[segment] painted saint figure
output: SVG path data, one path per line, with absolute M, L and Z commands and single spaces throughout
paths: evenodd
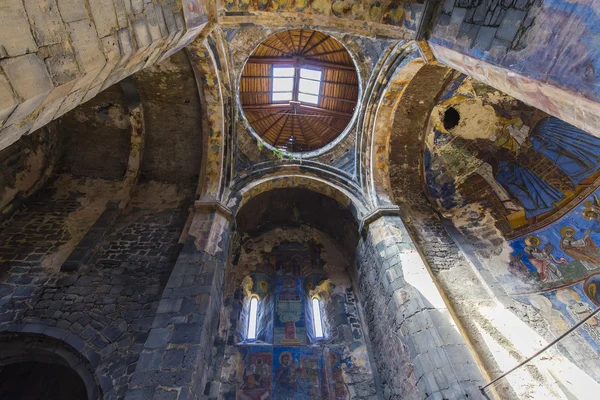
M 563 258 L 557 259 L 551 254 L 554 249 L 552 245 L 548 244 L 541 249 L 539 248 L 541 243 L 539 238 L 536 236 L 530 236 L 525 239 L 526 246 L 524 250 L 528 257 L 531 264 L 536 268 L 538 276 L 542 282 L 548 283 L 558 281 L 564 278 L 559 270 L 557 264 L 564 264 L 568 262 Z
M 273 398 L 289 400 L 294 395 L 295 389 L 293 371 L 294 373 L 294 364 L 292 359 L 292 355 L 288 352 L 282 352 L 279 358 L 280 365 L 277 368 L 275 372 L 275 379 L 276 389 Z
M 580 261 L 587 270 L 592 270 L 600 268 L 600 258 L 597 247 L 590 237 L 590 230 L 586 230 L 583 237 L 579 239 L 575 239 L 575 229 L 569 226 L 561 228 L 560 232 L 562 237 L 560 244 L 561 249 L 568 255 L 576 260 Z

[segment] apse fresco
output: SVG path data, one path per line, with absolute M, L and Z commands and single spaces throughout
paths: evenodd
M 236 268 L 228 272 L 224 316 L 229 315 L 231 323 L 225 353 L 231 364 L 222 369 L 222 398 L 253 399 L 349 399 L 356 390 L 364 390 L 365 386 L 374 391 L 373 377 L 358 304 L 347 269 L 351 265 L 343 250 L 336 248 L 325 234 L 307 227 L 282 230 L 276 229 L 246 243 Z M 249 307 L 247 298 L 259 298 L 256 339 L 247 339 Z M 312 301 L 315 296 L 320 301 L 324 338 L 317 338 L 314 331 Z M 359 385 L 362 389 L 353 389 L 353 384 Z
M 595 189 L 600 167 L 600 139 L 556 118 L 547 115 L 491 88 L 460 75 L 448 87 L 442 95 L 439 104 L 434 108 L 427 133 L 424 166 L 427 188 L 432 201 L 446 214 L 456 214 L 456 210 L 471 204 L 477 203 L 489 210 L 496 222 L 496 227 L 507 237 L 514 237 L 539 228 L 559 218 L 584 199 Z
M 599 218 L 600 206 L 599 200 L 600 190 L 598 190 L 585 201 L 556 222 L 551 224 L 544 228 L 511 241 L 510 244 L 513 251 L 508 271 L 526 281 L 538 281 L 542 287 L 552 287 L 558 284 L 574 281 L 585 277 L 594 271 L 600 269 L 600 253 L 598 247 L 600 243 L 600 222 Z
M 423 165 L 426 188 L 431 201 L 441 213 L 453 223 L 473 247 L 479 263 L 508 294 L 518 301 L 533 307 L 542 315 L 549 330 L 559 336 L 593 311 L 599 299 L 600 269 L 600 139 L 525 104 L 492 88 L 457 74 L 441 95 L 437 106 L 433 109 L 426 135 Z M 572 358 L 583 365 L 599 364 L 589 359 L 589 354 L 600 352 L 600 319 L 593 318 L 565 342 L 564 348 Z

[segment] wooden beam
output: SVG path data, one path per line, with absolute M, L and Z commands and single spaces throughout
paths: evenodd
M 288 65 L 295 66 L 311 66 L 348 71 L 356 72 L 354 67 L 345 65 L 302 57 L 273 57 L 253 56 L 248 59 L 247 63 L 254 64 Z
M 333 81 L 317 80 L 310 79 L 308 80 L 318 81 L 324 84 L 338 85 L 341 86 L 352 88 L 357 88 L 359 84 L 354 84 L 338 82 Z M 243 76 L 240 78 L 245 79 L 272 79 L 273 77 L 272 75 L 266 76 L 257 76 L 249 75 L 247 76 Z M 306 78 L 301 78 L 304 79 L 308 79 Z
M 303 53 L 302 51 L 301 55 L 305 55 L 306 54 L 313 49 L 317 47 L 324 42 L 330 38 L 330 36 L 326 36 L 314 45 L 312 46 L 307 50 L 303 50 Z
M 323 99 L 327 99 L 339 101 L 354 104 L 356 104 L 356 100 L 347 99 L 335 97 L 323 95 L 318 95 L 320 99 L 323 98 Z M 240 92 L 240 95 L 262 95 L 276 93 L 278 92 L 274 91 L 255 91 L 253 92 Z M 298 92 L 301 93 L 309 95 L 313 95 L 308 93 Z M 284 92 L 280 92 L 283 93 L 288 92 L 290 91 L 286 91 Z
M 281 119 L 287 115 L 286 113 L 283 113 L 280 118 L 279 118 L 268 127 L 263 133 L 264 134 L 260 136 L 262 137 L 265 134 L 278 123 Z M 286 121 L 287 123 L 287 119 L 286 117 Z M 285 126 L 285 123 L 284 124 Z M 283 130 L 283 127 L 282 128 Z
M 251 125 L 257 122 L 259 122 L 263 120 L 271 117 L 277 115 L 281 114 L 281 111 L 279 111 L 277 112 L 271 113 L 266 116 L 262 117 L 252 121 L 249 121 L 250 126 Z
M 284 128 L 287 123 L 290 114 L 287 114 L 287 115 L 286 119 L 281 128 L 275 140 L 274 141 L 274 145 L 277 145 L 278 142 L 282 132 Z
M 291 55 L 293 53 L 289 53 L 288 51 L 277 48 L 266 43 L 261 43 L 261 45 L 269 48 L 279 52 L 285 54 Z
M 249 111 L 264 111 L 270 109 L 280 109 L 290 110 L 290 106 L 289 103 L 284 103 L 280 104 L 274 103 L 268 103 L 264 104 L 241 105 L 243 109 Z M 319 107 L 300 104 L 301 109 L 318 113 L 325 115 L 344 117 L 348 119 L 352 117 L 353 113 L 348 113 L 339 111 L 331 110 Z M 311 116 L 309 115 L 303 115 L 306 116 Z
M 327 55 L 339 53 L 343 52 L 347 52 L 347 50 L 345 49 L 337 49 L 339 50 L 335 50 L 322 53 L 319 53 L 307 55 L 308 58 L 315 57 L 319 57 Z
M 303 54 L 305 50 L 308 45 L 312 40 L 316 32 L 317 31 L 312 31 L 312 32 L 307 42 L 305 43 L 300 52 L 300 54 Z

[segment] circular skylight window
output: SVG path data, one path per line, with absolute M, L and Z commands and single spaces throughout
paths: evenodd
M 350 55 L 341 43 L 331 36 L 316 31 L 300 29 L 276 33 L 259 45 L 249 58 L 243 70 L 240 83 L 240 99 L 243 110 L 250 125 L 258 136 L 275 148 L 291 152 L 305 152 L 320 149 L 337 138 L 345 129 L 350 122 L 356 106 L 359 93 L 359 82 L 355 66 Z

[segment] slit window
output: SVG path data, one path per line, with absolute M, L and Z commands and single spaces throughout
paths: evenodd
M 300 75 L 298 95 L 298 100 L 302 102 L 313 104 L 318 104 L 321 85 L 322 71 L 310 69 L 302 68 L 300 70 Z
M 323 329 L 321 313 L 319 300 L 316 297 L 312 299 L 313 317 L 313 327 L 316 338 L 323 338 Z
M 295 68 L 291 67 L 273 67 L 272 96 L 272 102 L 291 101 L 293 96 L 292 95 L 294 84 L 295 72 Z
M 250 302 L 249 322 L 247 338 L 252 340 L 256 339 L 257 335 L 257 323 L 258 303 L 258 299 L 255 297 L 253 297 Z

